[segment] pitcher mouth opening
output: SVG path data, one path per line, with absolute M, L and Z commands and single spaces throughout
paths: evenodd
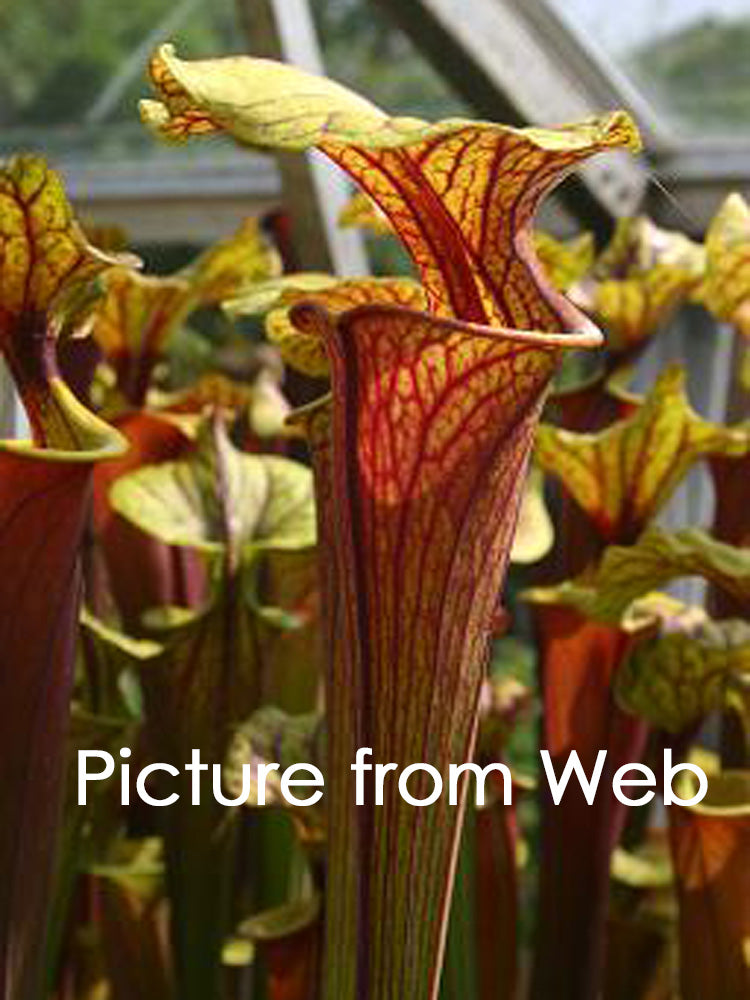
M 549 332 L 520 329 L 498 325 L 484 325 L 441 316 L 395 304 L 377 303 L 361 305 L 341 313 L 333 313 L 317 303 L 310 301 L 301 301 L 290 308 L 290 319 L 301 331 L 313 325 L 317 328 L 322 324 L 349 323 L 362 317 L 387 316 L 411 316 L 430 321 L 450 332 L 460 333 L 493 341 L 501 340 L 532 345 L 542 348 L 596 349 L 604 345 L 605 339 L 601 331 L 592 321 L 581 315 L 579 324 L 568 332 Z

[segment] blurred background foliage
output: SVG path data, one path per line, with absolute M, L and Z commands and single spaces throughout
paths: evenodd
M 247 49 L 238 21 L 235 0 L 133 0 L 125 5 L 96 0 L 5 0 L 0 9 L 0 125 L 5 129 L 113 124 L 134 126 L 119 135 L 129 142 L 147 142 L 137 124 L 134 106 L 144 91 L 143 59 L 158 41 L 169 36 L 189 55 L 203 56 Z M 630 43 L 616 57 L 633 78 L 679 125 L 725 131 L 744 114 L 750 100 L 750 10 L 726 18 L 714 17 L 709 12 L 645 43 Z M 373 0 L 311 0 L 311 8 L 319 28 L 328 74 L 367 93 L 393 110 L 429 117 L 464 113 L 465 107 Z M 603 16 L 612 16 L 609 6 L 600 4 Z M 105 141 L 100 131 L 95 141 Z

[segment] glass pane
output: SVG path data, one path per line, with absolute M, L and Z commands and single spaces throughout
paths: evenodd
M 401 30 L 370 0 L 309 0 L 320 39 L 327 73 L 337 80 L 355 89 L 391 113 L 423 117 L 430 120 L 469 114 L 469 109 L 430 65 Z
M 129 0 L 125 3 L 94 0 L 5 0 L 0 8 L 0 37 L 3 43 L 0 64 L 0 146 L 4 153 L 29 148 L 43 152 L 52 159 L 83 155 L 106 161 L 158 156 L 174 162 L 178 156 L 147 134 L 138 119 L 137 100 L 149 94 L 144 71 L 149 54 L 164 40 L 173 40 L 182 52 L 198 56 L 238 51 L 243 48 L 236 22 L 234 0 Z M 184 160 L 186 150 L 180 150 L 179 159 Z
M 737 127 L 748 128 L 750 98 L 750 0 L 567 0 L 550 0 L 562 15 L 586 34 L 590 41 L 603 49 L 677 128 L 693 132 L 736 133 Z
M 4 0 L 0 6 L 0 38 L 3 44 L 0 65 L 0 152 L 28 148 L 43 152 L 53 159 L 83 155 L 106 161 L 146 157 L 184 164 L 186 156 L 200 156 L 204 144 L 190 144 L 176 152 L 154 141 L 139 124 L 136 101 L 149 93 L 144 71 L 149 54 L 163 41 L 173 41 L 181 54 L 198 58 L 247 51 L 247 44 L 238 22 L 235 0 L 49 0 Z M 460 113 L 464 108 L 401 32 L 367 0 L 310 0 L 320 37 L 327 71 L 334 77 L 357 88 L 393 112 L 435 116 Z M 226 142 L 227 156 L 234 148 Z

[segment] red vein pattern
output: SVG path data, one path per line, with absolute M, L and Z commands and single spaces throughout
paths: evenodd
M 277 264 L 275 254 L 266 248 L 256 221 L 249 218 L 232 236 L 215 244 L 181 271 L 165 277 L 145 275 L 124 267 L 113 271 L 105 277 L 105 295 L 94 318 L 92 333 L 115 372 L 118 390 L 131 406 L 143 406 L 151 381 L 154 368 L 164 356 L 170 339 L 193 310 L 201 306 L 208 306 L 235 293 L 244 285 L 275 276 Z
M 54 463 L 0 452 L 0 698 L 4 718 L 0 733 L 0 811 L 5 820 L 0 826 L 0 875 L 4 881 L 0 900 L 0 996 L 5 1000 L 20 1000 L 37 995 L 42 967 L 40 961 L 49 906 L 57 826 L 61 810 L 65 744 L 80 586 L 78 550 L 83 531 L 91 468 L 90 463 Z
M 442 797 L 426 811 L 405 804 L 390 774 L 382 807 L 355 805 L 350 767 L 357 747 L 371 746 L 377 763 L 429 762 L 445 775 L 450 763 L 471 760 L 488 644 L 514 531 L 522 483 L 539 409 L 563 347 L 597 347 L 600 334 L 546 279 L 533 249 L 531 222 L 539 200 L 583 159 L 612 146 L 639 149 L 637 133 L 627 114 L 617 113 L 567 128 L 516 130 L 493 124 L 456 121 L 431 125 L 412 119 L 394 119 L 340 86 L 275 62 L 247 59 L 184 62 L 166 45 L 150 64 L 160 102 L 142 103 L 143 120 L 168 140 L 225 129 L 245 145 L 301 149 L 315 145 L 351 175 L 378 205 L 412 256 L 424 284 L 429 312 L 370 304 L 332 317 L 317 307 L 298 304 L 289 314 L 303 334 L 323 336 L 331 364 L 332 400 L 329 432 L 324 410 L 312 415 L 325 602 L 331 660 L 327 681 L 329 850 L 324 971 L 324 1000 L 434 1000 L 437 993 L 463 810 Z
M 700 459 L 714 455 L 742 455 L 748 451 L 748 436 L 743 430 L 710 423 L 698 415 L 690 405 L 685 392 L 685 371 L 679 366 L 671 365 L 662 372 L 644 402 L 628 416 L 595 433 L 578 433 L 544 424 L 539 427 L 535 457 L 542 469 L 560 479 L 566 491 L 582 508 L 595 532 L 607 543 L 629 544 L 633 542 L 668 499 L 691 466 Z
M 339 144 L 327 138 L 318 146 L 358 182 L 383 211 L 418 267 L 433 313 L 478 323 L 494 323 L 527 329 L 560 330 L 581 321 L 578 312 L 544 279 L 531 239 L 531 222 L 536 207 L 545 194 L 581 161 L 608 147 L 634 144 L 634 130 L 627 116 L 617 112 L 591 126 L 587 136 L 583 125 L 559 131 L 557 148 L 547 148 L 536 140 L 532 129 L 525 133 L 479 123 L 452 124 L 423 140 L 394 148 L 376 148 Z
M 750 222 L 750 206 L 739 193 L 732 193 L 725 200 L 710 225 L 705 239 L 706 251 L 706 266 L 704 279 L 695 297 L 706 306 L 714 315 L 735 325 L 739 333 L 746 337 L 750 336 L 750 316 L 748 312 L 748 283 L 750 279 L 750 241 L 748 237 L 748 226 Z
M 515 527 L 519 491 L 541 402 L 560 353 L 551 345 L 523 343 L 497 327 L 559 331 L 591 328 L 543 277 L 532 247 L 530 224 L 538 202 L 592 147 L 552 152 L 538 147 L 525 135 L 468 125 L 401 148 L 374 150 L 325 142 L 320 147 L 358 181 L 383 210 L 418 266 L 433 316 L 372 307 L 345 314 L 326 337 L 333 364 L 332 514 L 323 513 L 322 538 L 335 538 L 328 557 L 338 577 L 337 613 L 331 616 L 334 667 L 328 690 L 330 737 L 329 827 L 331 834 L 324 997 L 433 997 L 437 994 L 462 811 L 439 799 L 427 813 L 404 804 L 392 783 L 381 811 L 355 806 L 349 766 L 358 746 L 372 746 L 376 762 L 431 762 L 445 777 L 449 763 L 472 759 L 478 692 L 483 675 L 490 629 Z M 622 140 L 623 120 L 615 116 L 598 138 L 604 145 Z M 451 317 L 496 327 L 483 333 L 440 323 L 435 317 Z M 316 322 L 297 311 L 298 326 L 305 331 Z M 342 951 L 357 955 L 356 963 L 340 961 Z M 335 520 L 335 534 L 326 535 L 326 520 Z
M 169 337 L 185 318 L 190 309 L 191 286 L 186 279 L 177 276 L 159 277 L 142 275 L 122 269 L 109 275 L 106 281 L 106 295 L 98 311 L 93 328 L 93 334 L 106 359 L 114 370 L 119 391 L 132 406 L 143 406 L 153 370 L 162 357 Z
M 315 325 L 326 338 L 332 362 L 333 401 L 329 441 L 319 433 L 314 452 L 317 481 L 328 491 L 319 499 L 333 671 L 328 684 L 330 845 L 327 926 L 330 948 L 356 950 L 358 963 L 328 962 L 325 997 L 434 997 L 462 808 L 448 806 L 446 795 L 425 811 L 406 805 L 389 779 L 382 809 L 356 805 L 351 767 L 357 747 L 370 746 L 376 762 L 429 762 L 447 777 L 448 765 L 472 759 L 479 687 L 484 674 L 491 627 L 514 531 L 520 492 L 538 411 L 560 351 L 559 343 L 459 324 L 395 307 L 364 307 L 339 316 L 338 323 L 314 306 L 297 306 L 292 316 L 307 331 Z
M 62 797 L 65 740 L 73 673 L 74 642 L 80 594 L 79 552 L 90 495 L 90 483 L 94 460 L 118 455 L 122 443 L 118 434 L 79 405 L 57 374 L 56 339 L 62 319 L 61 309 L 113 261 L 89 246 L 75 221 L 58 177 L 36 156 L 15 157 L 0 173 L 0 349 L 26 406 L 36 446 L 15 442 L 0 442 L 0 687 L 4 722 L 0 734 L 0 809 L 5 821 L 0 832 L 0 877 L 4 886 L 0 903 L 0 995 L 6 1000 L 22 1000 L 39 995 L 44 968 L 38 959 L 44 948 Z
M 38 156 L 26 155 L 13 158 L 0 173 L 0 346 L 26 408 L 35 439 L 40 443 L 70 444 L 65 418 L 49 388 L 50 377 L 57 371 L 54 340 L 58 330 L 48 328 L 48 316 L 69 297 L 109 267 L 124 260 L 107 256 L 89 245 L 75 220 L 59 179 Z
M 595 264 L 592 275 L 584 279 L 573 292 L 574 300 L 589 312 L 607 332 L 609 352 L 632 360 L 702 280 L 705 263 L 705 250 L 679 232 L 661 229 L 644 216 L 619 219 L 612 239 Z

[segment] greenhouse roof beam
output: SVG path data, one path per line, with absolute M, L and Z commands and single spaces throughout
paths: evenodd
M 294 263 L 296 270 L 330 271 L 340 275 L 359 275 L 368 273 L 369 267 L 362 233 L 353 229 L 343 230 L 338 223 L 339 214 L 350 197 L 349 186 L 338 170 L 314 151 L 301 156 L 282 152 L 276 157 L 283 189 L 283 202 L 292 220 Z M 314 24 L 307 0 L 238 0 L 238 10 L 243 22 L 252 54 L 282 60 L 311 72 L 323 73 L 323 65 Z
M 586 45 L 543 0 L 397 0 L 376 0 L 411 38 L 422 53 L 472 107 L 483 116 L 520 125 L 573 121 L 613 107 L 626 107 L 636 115 L 649 147 L 669 148 L 673 141 L 645 102 L 610 64 Z M 565 186 L 561 193 L 574 213 L 590 224 L 639 211 L 648 184 L 649 172 L 645 165 L 622 153 L 594 160 L 581 170 L 576 183 Z

